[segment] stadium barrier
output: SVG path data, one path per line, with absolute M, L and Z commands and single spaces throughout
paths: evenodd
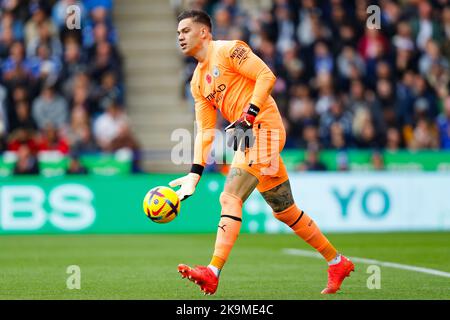
M 79 158 L 81 165 L 85 167 L 88 173 L 103 176 L 109 176 L 131 174 L 132 164 L 131 154 L 127 151 L 123 152 L 117 152 L 113 154 L 106 153 L 81 155 Z M 45 152 L 39 152 L 37 158 L 38 160 L 39 172 L 42 177 L 51 177 L 64 176 L 69 166 L 69 157 L 57 151 L 47 151 Z M 17 159 L 15 152 L 6 152 L 2 155 L 0 155 L 0 177 L 11 177 L 14 173 L 14 169 Z
M 384 163 L 385 169 L 389 171 L 450 171 L 450 151 L 433 151 L 427 150 L 414 152 L 404 150 L 396 152 L 389 152 L 385 151 L 381 153 Z M 131 173 L 132 165 L 131 155 L 127 152 L 118 152 L 114 154 L 100 154 L 84 155 L 80 156 L 80 161 L 90 174 L 105 176 L 123 175 Z M 325 165 L 329 171 L 337 171 L 339 164 L 345 162 L 350 171 L 373 171 L 372 157 L 373 151 L 357 150 L 342 151 L 328 150 L 324 150 L 319 154 L 319 158 Z M 40 175 L 44 177 L 52 177 L 65 175 L 69 164 L 69 158 L 57 152 L 40 152 L 38 158 L 38 162 L 40 170 Z M 302 149 L 289 149 L 283 151 L 282 155 L 285 164 L 288 170 L 295 171 L 301 162 L 305 160 L 306 152 Z M 8 177 L 13 175 L 17 156 L 12 152 L 6 152 L 0 155 L 0 177 Z M 226 156 L 227 162 L 231 163 L 233 157 L 233 153 L 230 149 Z
M 0 234 L 127 233 L 204 233 L 216 231 L 220 210 L 219 199 L 225 180 L 221 174 L 206 174 L 198 186 L 196 194 L 182 203 L 179 217 L 167 224 L 157 224 L 150 221 L 143 212 L 142 201 L 147 191 L 154 186 L 164 185 L 177 176 L 157 174 L 153 175 L 132 175 L 105 177 L 96 176 L 40 178 L 24 177 L 4 178 L 0 179 Z M 311 215 L 322 229 L 327 232 L 408 231 L 431 230 L 435 231 L 450 230 L 450 198 L 449 193 L 450 173 L 368 173 L 292 173 L 290 177 L 295 199 L 299 206 Z M 272 217 L 272 212 L 258 192 L 254 192 L 245 204 L 242 231 L 254 233 L 272 233 L 291 232 L 288 228 Z
M 384 162 L 385 169 L 389 171 L 450 171 L 450 151 L 444 151 L 422 150 L 416 152 L 405 150 L 401 150 L 396 152 L 382 151 L 380 154 Z M 372 161 L 373 151 L 367 150 L 350 150 L 346 151 L 324 150 L 319 153 L 319 158 L 326 166 L 328 170 L 333 171 L 338 170 L 338 163 L 346 162 L 350 171 L 374 171 Z M 289 149 L 283 152 L 283 159 L 288 170 L 295 170 L 300 162 L 305 161 L 306 152 L 302 149 L 297 150 Z

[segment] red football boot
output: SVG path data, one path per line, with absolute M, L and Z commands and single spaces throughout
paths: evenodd
M 211 295 L 215 293 L 218 286 L 218 278 L 210 268 L 203 266 L 196 266 L 195 268 L 191 268 L 188 266 L 181 263 L 178 267 L 178 272 L 181 274 L 182 278 L 187 278 L 191 281 L 200 286 L 201 291 L 203 291 L 205 295 Z
M 329 266 L 328 271 L 328 280 L 327 287 L 320 293 L 325 294 L 334 294 L 339 290 L 342 283 L 345 278 L 349 276 L 352 271 L 354 271 L 354 264 L 349 259 L 342 255 L 341 256 L 341 261 L 337 264 Z

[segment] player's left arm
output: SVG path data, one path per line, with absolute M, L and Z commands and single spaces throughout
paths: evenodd
M 231 48 L 227 50 L 229 65 L 235 72 L 256 82 L 255 83 L 253 94 L 249 103 L 261 109 L 271 93 L 274 85 L 276 81 L 276 77 L 264 61 L 256 55 L 246 43 L 239 40 L 231 43 L 235 43 Z
M 234 129 L 228 140 L 228 146 L 233 146 L 235 152 L 239 147 L 243 151 L 247 148 L 251 148 L 254 142 L 254 138 L 251 130 L 256 117 L 270 95 L 276 80 L 275 76 L 268 66 L 254 53 L 248 45 L 241 41 L 233 41 L 230 46 L 224 46 L 222 52 L 222 56 L 232 70 L 240 75 L 255 81 L 253 93 L 249 105 L 243 107 L 243 112 L 239 119 L 229 125 L 225 130 Z

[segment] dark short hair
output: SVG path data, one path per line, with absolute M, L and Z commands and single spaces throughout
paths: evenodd
M 212 25 L 211 18 L 206 12 L 199 10 L 188 10 L 181 12 L 177 18 L 178 23 L 183 20 L 191 17 L 194 22 L 200 23 L 208 27 L 211 32 L 212 30 Z

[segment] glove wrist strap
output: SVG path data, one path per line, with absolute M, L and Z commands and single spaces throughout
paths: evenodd
M 201 176 L 203 172 L 204 168 L 205 167 L 199 164 L 192 164 L 192 166 L 190 172 L 193 173 L 197 174 Z
M 247 109 L 247 110 L 243 111 L 246 113 L 251 116 L 256 117 L 260 110 L 258 107 L 252 104 L 250 104 Z

